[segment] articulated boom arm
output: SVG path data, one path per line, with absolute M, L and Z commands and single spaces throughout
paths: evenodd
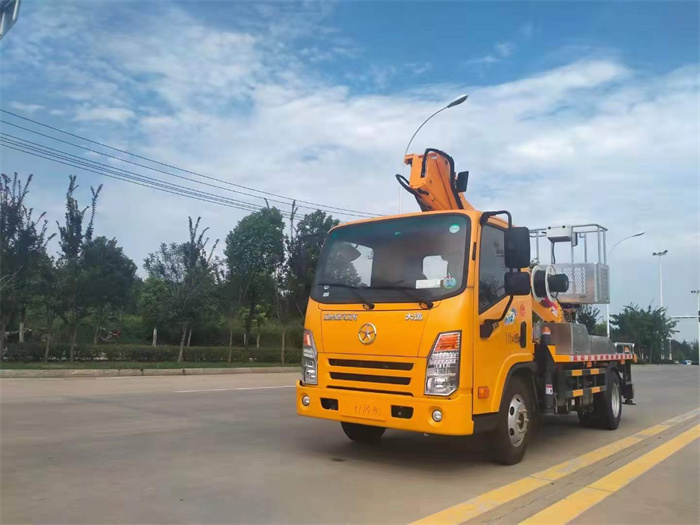
M 411 166 L 410 181 L 397 175 L 400 184 L 415 197 L 422 211 L 437 211 L 463 209 L 469 210 L 474 209 L 461 192 L 466 189 L 466 178 L 469 172 L 465 172 L 458 177 L 455 173 L 453 159 L 444 152 L 434 149 L 427 149 L 423 155 L 412 154 L 405 157 L 405 163 Z

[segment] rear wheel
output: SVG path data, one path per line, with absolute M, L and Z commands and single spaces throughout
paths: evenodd
M 380 441 L 386 429 L 383 427 L 378 427 L 352 423 L 341 422 L 342 429 L 348 438 L 354 441 L 365 443 L 376 443 Z
M 510 381 L 505 391 L 500 410 L 496 429 L 489 434 L 488 449 L 489 455 L 493 461 L 506 465 L 512 465 L 520 462 L 524 456 L 529 439 L 530 430 L 529 419 L 532 413 L 530 393 L 521 377 L 516 377 Z
M 614 430 L 618 428 L 620 422 L 622 409 L 621 388 L 619 376 L 615 370 L 609 370 L 607 376 L 607 388 L 603 395 L 597 395 L 600 399 L 600 404 L 596 408 L 599 414 L 598 417 L 602 428 L 610 430 Z
M 621 386 L 619 376 L 614 370 L 608 370 L 606 380 L 606 392 L 595 394 L 593 400 L 593 405 L 590 410 L 584 412 L 582 408 L 578 413 L 581 424 L 586 427 L 593 428 L 601 428 L 611 430 L 615 430 L 619 425 L 621 417 L 621 408 L 622 404 L 621 393 Z

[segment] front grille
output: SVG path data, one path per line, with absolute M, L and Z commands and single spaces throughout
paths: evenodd
M 350 381 L 355 381 L 373 383 L 391 384 L 398 385 L 410 385 L 411 377 L 401 377 L 387 376 L 371 375 L 347 373 L 335 372 L 330 372 L 331 379 Z
M 413 363 L 377 361 L 344 359 L 329 359 L 330 366 L 359 368 L 409 371 L 413 369 Z
M 368 358 L 362 356 L 337 354 L 328 357 L 324 364 L 327 369 L 321 371 L 323 376 L 328 371 L 328 388 L 412 396 L 416 395 L 419 381 L 411 381 L 418 363 L 417 359 L 406 358 L 379 360 L 375 355 Z

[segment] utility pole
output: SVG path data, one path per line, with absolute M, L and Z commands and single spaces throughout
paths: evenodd
M 659 304 L 661 309 L 663 309 L 663 288 L 662 265 L 662 257 L 668 254 L 668 249 L 663 251 L 655 252 L 651 255 L 658 257 L 659 265 Z M 669 351 L 669 359 L 671 360 L 672 358 L 670 350 Z M 663 351 L 663 341 L 661 350 Z

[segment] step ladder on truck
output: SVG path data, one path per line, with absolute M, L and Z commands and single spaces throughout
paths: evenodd
M 636 360 L 635 354 L 618 350 L 609 338 L 589 334 L 585 326 L 571 321 L 582 305 L 609 303 L 609 271 L 605 258 L 606 229 L 596 224 L 556 226 L 532 229 L 515 226 L 508 210 L 478 211 L 465 199 L 469 172 L 455 173 L 453 158 L 441 151 L 428 148 L 423 154 L 408 154 L 404 160 L 411 168 L 409 180 L 397 174 L 398 182 L 416 199 L 421 211 L 342 224 L 329 231 L 321 252 L 306 314 L 301 377 L 296 389 L 297 412 L 303 416 L 339 421 L 350 440 L 377 442 L 388 428 L 443 435 L 487 434 L 488 452 L 497 463 L 514 464 L 523 458 L 536 416 L 543 414 L 561 415 L 577 412 L 582 425 L 612 430 L 619 426 L 623 404 L 635 404 L 630 364 Z M 548 248 L 551 262 L 540 264 L 540 252 Z

